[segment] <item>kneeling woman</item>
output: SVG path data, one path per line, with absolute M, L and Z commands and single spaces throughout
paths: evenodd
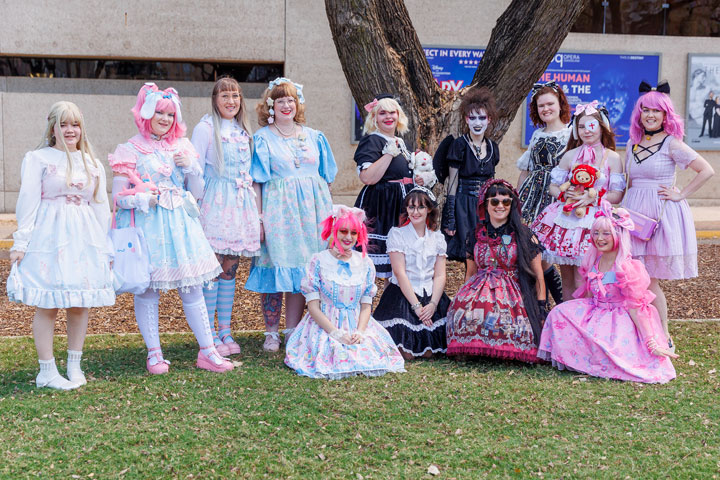
M 627 211 L 621 208 L 612 213 L 610 204 L 604 201 L 591 230 L 591 245 L 580 269 L 585 281 L 583 286 L 574 293 L 578 299 L 562 303 L 549 314 L 542 333 L 538 356 L 550 361 L 561 370 L 567 368 L 600 377 L 649 383 L 666 383 L 677 375 L 669 358 L 678 356 L 661 347 L 668 344 L 657 310 L 651 303 L 655 296 L 648 290 L 650 279 L 644 265 L 631 257 L 629 231 L 635 227 Z
M 445 293 L 447 248 L 445 239 L 438 229 L 439 210 L 433 192 L 423 187 L 414 187 L 403 200 L 403 212 L 400 217 L 401 227 L 393 227 L 388 235 L 387 244 L 393 274 L 374 313 L 374 318 L 387 329 L 406 360 L 421 356 L 429 359 L 433 353 L 444 353 L 446 349 L 445 318 L 450 301 Z
M 460 289 L 450 306 L 447 318 L 447 355 L 472 355 L 521 360 L 528 362 L 537 362 L 537 349 L 546 303 L 546 296 L 541 263 L 541 248 L 533 234 L 522 222 L 517 192 L 506 180 L 490 179 L 481 188 L 477 209 L 478 223 L 474 237 L 469 236 L 466 282 Z
M 361 374 L 368 376 L 378 376 L 390 372 L 404 372 L 404 361 L 388 332 L 370 316 L 372 299 L 376 292 L 374 266 L 366 253 L 368 239 L 364 213 L 361 209 L 335 206 L 332 215 L 322 222 L 322 240 L 330 239 L 329 248 L 313 255 L 307 267 L 307 274 L 300 286 L 307 302 L 308 312 L 287 340 L 285 363 L 299 374 L 314 378 L 336 379 Z M 357 243 L 362 249 L 362 253 L 352 250 Z

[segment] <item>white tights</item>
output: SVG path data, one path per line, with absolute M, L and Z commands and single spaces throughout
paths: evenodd
M 183 306 L 187 321 L 201 347 L 213 346 L 212 334 L 209 323 L 207 310 L 201 286 L 186 287 L 186 291 L 178 290 Z M 135 295 L 134 301 L 136 320 L 148 350 L 153 352 L 160 351 L 160 344 L 158 326 L 159 294 L 156 290 L 148 289 L 144 293 Z

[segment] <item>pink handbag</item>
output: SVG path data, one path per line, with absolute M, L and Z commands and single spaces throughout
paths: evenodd
M 657 230 L 659 228 L 660 222 L 663 216 L 667 200 L 663 201 L 663 205 L 658 220 L 627 208 L 624 204 L 630 182 L 629 173 L 629 161 L 627 161 L 625 166 L 626 184 L 625 194 L 621 206 L 628 211 L 630 218 L 634 222 L 635 229 L 630 231 L 630 235 L 642 241 L 649 241 Z

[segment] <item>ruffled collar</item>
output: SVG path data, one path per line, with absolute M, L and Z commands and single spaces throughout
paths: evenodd
M 179 139 L 172 143 L 165 139 L 155 140 L 147 138 L 140 134 L 137 134 L 128 141 L 131 144 L 141 153 L 146 154 L 150 154 L 158 150 L 165 151 L 171 151 L 177 149 L 180 139 Z

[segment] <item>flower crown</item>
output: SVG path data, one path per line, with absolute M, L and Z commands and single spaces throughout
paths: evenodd
M 272 91 L 273 88 L 281 84 L 286 83 L 292 84 L 296 88 L 298 100 L 300 104 L 304 104 L 305 100 L 303 94 L 303 85 L 293 82 L 289 79 L 284 77 L 279 77 L 269 82 L 267 90 Z M 272 107 L 272 104 L 268 103 L 268 105 Z

